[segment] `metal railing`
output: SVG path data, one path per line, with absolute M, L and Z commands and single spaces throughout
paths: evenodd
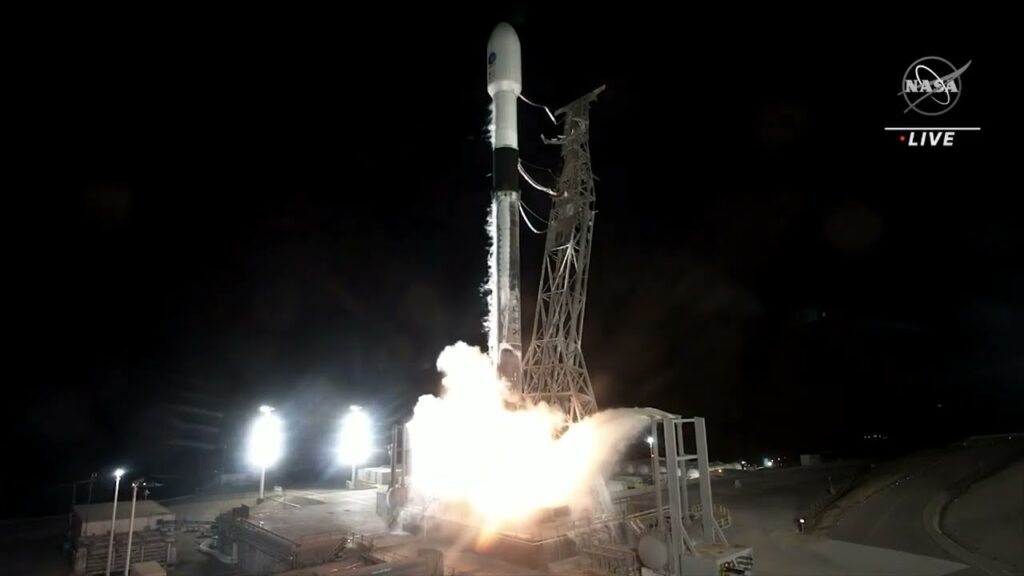
M 720 529 L 728 528 L 731 524 L 731 513 L 728 508 L 720 504 L 713 504 L 712 506 L 713 516 Z M 693 504 L 690 509 L 691 514 L 698 516 L 702 513 L 702 508 L 701 504 Z
M 236 539 L 244 541 L 258 548 L 263 552 L 276 559 L 290 565 L 294 560 L 294 551 L 300 546 L 297 542 L 258 525 L 248 519 L 240 518 L 235 522 L 235 532 L 232 536 Z
M 361 556 L 372 562 L 379 563 L 392 563 L 411 559 L 409 555 L 389 550 L 381 549 L 376 546 L 374 539 L 363 534 L 358 534 L 352 533 L 345 542 L 350 543 L 352 547 L 358 549 Z

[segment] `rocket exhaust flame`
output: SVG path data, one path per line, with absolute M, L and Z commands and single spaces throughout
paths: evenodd
M 492 358 L 476 348 L 460 342 L 444 349 L 436 364 L 443 375 L 441 396 L 421 396 L 409 424 L 411 489 L 424 500 L 469 507 L 472 519 L 489 531 L 526 519 L 543 509 L 568 505 L 576 509 L 598 507 L 600 498 L 594 488 L 627 445 L 645 429 L 648 421 L 640 410 L 610 410 L 570 425 L 562 412 L 545 404 L 516 409 L 512 407 L 522 403 L 497 374 Z

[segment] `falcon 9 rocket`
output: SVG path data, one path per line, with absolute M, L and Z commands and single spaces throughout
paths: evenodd
M 493 151 L 492 260 L 490 268 L 494 276 L 490 333 L 490 353 L 501 377 L 507 380 L 512 390 L 521 391 L 522 363 L 519 244 L 519 212 L 520 208 L 517 106 L 522 87 L 521 46 L 515 30 L 508 23 L 500 23 L 492 32 L 487 45 L 487 89 L 492 99 L 493 121 Z

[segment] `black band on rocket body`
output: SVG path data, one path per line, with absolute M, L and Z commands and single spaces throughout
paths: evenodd
M 493 157 L 493 189 L 495 192 L 504 191 L 519 191 L 518 156 L 518 150 L 510 147 L 494 148 Z

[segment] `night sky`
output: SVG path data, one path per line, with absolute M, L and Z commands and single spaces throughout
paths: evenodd
M 462 14 L 457 22 L 430 11 L 396 17 L 397 5 L 388 15 L 217 20 L 43 24 L 15 56 L 13 146 L 4 213 L 8 352 L 6 436 L 32 475 L 6 476 L 4 483 L 41 496 L 4 504 L 4 514 L 53 512 L 42 493 L 68 494 L 68 481 L 125 462 L 145 473 L 167 475 L 190 465 L 195 451 L 168 448 L 184 407 L 220 414 L 204 433 L 223 451 L 207 468 L 235 471 L 240 428 L 261 402 L 275 404 L 295 427 L 294 470 L 330 475 L 318 458 L 342 409 L 361 403 L 389 422 L 406 417 L 419 395 L 438 391 L 435 357 L 457 339 L 484 345 L 485 212 L 490 199 L 490 146 L 486 139 L 485 45 L 492 26 L 505 18 L 516 26 L 523 44 L 525 96 L 556 108 L 603 83 L 608 88 L 593 107 L 592 150 L 597 182 L 597 210 L 584 346 L 599 406 L 652 406 L 709 419 L 713 459 L 800 451 L 857 452 L 862 435 L 880 433 L 907 447 L 1021 427 L 1024 396 L 1024 237 L 1019 222 L 1019 143 L 1006 123 L 1018 103 L 999 83 L 1009 71 L 1005 47 L 978 43 L 974 34 L 949 34 L 933 41 L 865 29 L 804 28 L 796 16 L 742 26 L 694 17 L 682 24 L 654 13 L 580 15 L 544 7 Z M 899 82 L 910 61 L 933 53 L 959 64 L 972 59 L 960 103 L 940 120 L 904 116 Z M 539 140 L 557 133 L 541 110 L 521 106 L 520 139 L 524 161 L 557 171 L 558 151 Z M 982 126 L 982 133 L 960 133 L 952 149 L 907 149 L 884 125 Z M 524 335 L 531 331 L 543 240 L 523 229 Z M 546 215 L 546 196 L 524 188 L 525 204 Z M 551 183 L 551 174 L 532 168 L 536 179 Z

